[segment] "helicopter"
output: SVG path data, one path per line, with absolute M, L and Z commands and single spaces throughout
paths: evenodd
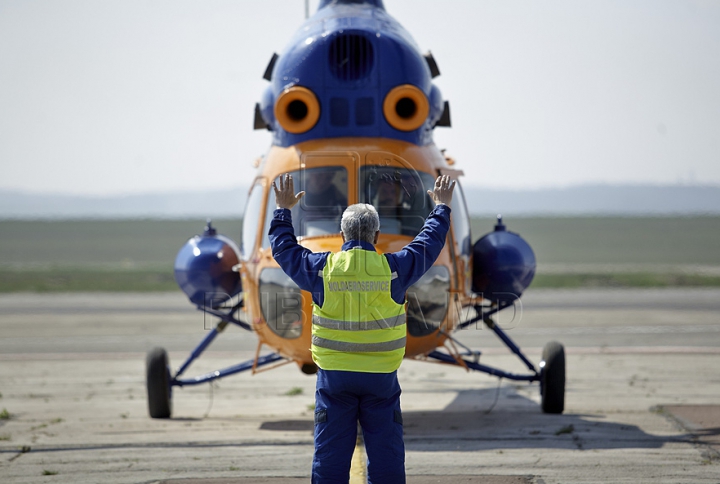
M 450 106 L 432 80 L 441 73 L 431 52 L 421 53 L 412 37 L 385 9 L 382 0 L 321 0 L 317 12 L 302 24 L 281 55 L 273 54 L 263 76 L 269 83 L 254 111 L 254 129 L 269 130 L 273 140 L 268 152 L 253 163 L 252 182 L 245 207 L 240 245 L 218 233 L 209 221 L 203 233 L 190 238 L 176 255 L 174 272 L 177 283 L 195 307 L 219 320 L 175 372 L 171 368 L 166 350 L 157 346 L 146 355 L 146 381 L 149 413 L 152 418 L 171 418 L 173 388 L 202 384 L 242 372 L 255 372 L 294 362 L 302 373 L 312 375 L 318 370 L 310 354 L 312 321 L 311 295 L 299 289 L 272 258 L 268 230 L 276 204 L 271 182 L 284 173 L 292 174 L 296 188 L 307 193 L 291 211 L 297 242 L 315 252 L 340 251 L 343 242 L 340 231 L 341 212 L 352 203 L 369 203 L 376 207 L 380 218 L 380 235 L 376 248 L 379 253 L 398 251 L 417 235 L 434 204 L 426 192 L 438 175 L 448 175 L 457 181 L 451 205 L 451 227 L 445 246 L 434 265 L 407 292 L 406 315 L 407 339 L 405 358 L 438 362 L 510 380 L 539 383 L 543 413 L 562 414 L 565 400 L 565 355 L 563 345 L 554 341 L 545 344 L 540 362 L 536 367 L 493 318 L 497 312 L 514 306 L 535 275 L 536 261 L 532 248 L 523 238 L 507 229 L 500 216 L 494 230 L 472 243 L 469 217 L 455 161 L 433 143 L 433 129 L 451 126 Z M 186 370 L 230 324 L 255 334 L 259 342 L 254 358 L 205 374 L 187 378 Z M 457 339 L 458 331 L 478 323 L 487 326 L 528 369 L 525 373 L 508 372 L 479 362 L 480 352 L 468 348 Z

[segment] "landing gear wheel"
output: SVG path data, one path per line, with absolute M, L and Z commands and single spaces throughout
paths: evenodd
M 565 371 L 565 356 L 563 347 L 560 343 L 552 341 L 546 344 L 543 350 L 540 366 L 540 380 L 541 406 L 544 413 L 557 414 L 561 414 L 564 409 L 565 381 L 566 376 Z
M 167 352 L 162 348 L 156 347 L 147 354 L 146 363 L 146 381 L 149 413 L 152 418 L 169 418 L 171 415 L 171 393 L 169 369 Z

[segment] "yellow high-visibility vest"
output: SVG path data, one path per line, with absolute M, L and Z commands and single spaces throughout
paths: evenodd
M 389 373 L 398 369 L 405 354 L 406 334 L 406 323 L 405 306 L 394 301 L 391 296 L 391 281 L 394 277 L 384 256 L 373 251 L 356 247 L 349 250 L 329 255 L 322 273 L 324 288 L 324 299 L 322 307 L 313 304 L 312 346 L 311 350 L 314 362 L 322 369 L 380 373 Z

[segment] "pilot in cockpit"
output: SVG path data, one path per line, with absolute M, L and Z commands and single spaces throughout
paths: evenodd
M 319 235 L 339 232 L 340 218 L 347 205 L 347 196 L 339 190 L 335 181 L 336 175 L 340 170 L 334 167 L 307 169 L 304 174 L 302 188 L 306 193 L 300 204 L 299 213 L 292 215 L 301 221 L 303 229 L 299 232 L 305 235 Z
M 418 190 L 418 182 L 409 174 L 391 174 L 387 173 L 378 177 L 375 188 L 375 194 L 371 202 L 377 209 L 380 220 L 381 227 L 384 233 L 410 235 L 415 236 L 422 226 L 426 214 L 422 207 L 425 194 L 424 190 Z
M 376 188 L 376 195 L 372 201 L 372 205 L 376 207 L 380 220 L 382 230 L 386 233 L 400 233 L 401 226 L 402 206 L 402 188 L 399 181 L 391 177 L 381 177 L 378 182 Z

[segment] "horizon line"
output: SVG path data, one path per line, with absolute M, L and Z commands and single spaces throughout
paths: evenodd
M 720 189 L 720 182 L 710 183 L 686 182 L 666 183 L 636 182 L 585 182 L 568 185 L 555 185 L 530 187 L 490 186 L 465 182 L 461 185 L 465 190 L 470 189 L 492 191 L 518 192 L 558 191 L 585 188 L 713 188 Z M 105 194 L 83 193 L 48 192 L 41 191 L 37 192 L 25 189 L 7 188 L 0 187 L 0 195 L 13 195 L 43 197 L 65 197 L 98 199 L 121 198 L 148 196 L 166 196 L 186 194 L 205 194 L 210 192 L 243 191 L 250 189 L 250 184 L 203 189 L 181 188 L 167 190 L 132 192 L 124 192 Z

